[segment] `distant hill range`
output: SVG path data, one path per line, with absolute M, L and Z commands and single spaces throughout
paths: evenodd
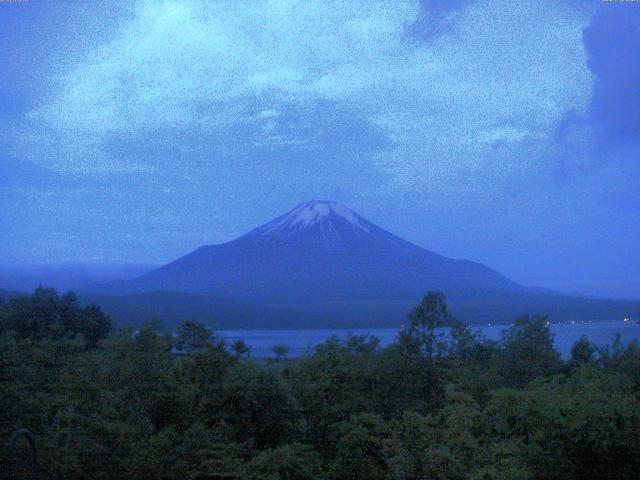
M 524 313 L 546 313 L 554 320 L 607 320 L 620 319 L 638 311 L 639 302 L 573 297 L 541 289 L 521 286 L 488 267 L 471 261 L 450 259 L 403 240 L 368 221 L 345 206 L 335 202 L 310 201 L 228 243 L 204 246 L 166 265 L 131 280 L 109 282 L 94 287 L 82 295 L 83 299 L 96 301 L 117 320 L 135 323 L 155 317 L 172 324 L 187 317 L 213 323 L 219 328 L 295 328 L 326 327 L 398 326 L 405 321 L 407 312 L 429 290 L 441 290 L 446 294 L 452 311 L 458 318 L 473 323 L 505 323 Z
M 11 301 L 12 299 L 21 297 L 27 295 L 26 293 L 22 292 L 0 289 L 0 304 Z
M 6 266 L 0 266 L 0 287 L 9 290 L 24 292 L 32 291 L 40 285 L 55 287 L 58 291 L 76 290 L 84 288 L 88 285 L 107 282 L 119 279 L 135 278 L 159 266 L 158 265 L 136 264 L 98 264 L 94 263 L 88 264 L 67 262 L 59 264 L 25 264 Z

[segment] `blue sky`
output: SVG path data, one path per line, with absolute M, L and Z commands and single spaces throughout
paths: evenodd
M 333 2 L 329 1 L 216 2 L 174 1 L 74 2 L 34 0 L 21 3 L 0 3 L 0 222 L 0 264 L 55 262 L 166 262 L 203 244 L 227 241 L 309 199 L 335 199 L 400 236 L 445 255 L 482 261 L 517 281 L 586 292 L 640 297 L 640 189 L 640 3 L 565 0 L 511 1 L 494 0 Z

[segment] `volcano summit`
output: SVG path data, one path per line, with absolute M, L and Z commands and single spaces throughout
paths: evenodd
M 123 295 L 158 291 L 211 296 L 249 304 L 292 309 L 305 314 L 317 316 L 319 325 L 372 326 L 401 324 L 408 310 L 429 290 L 440 290 L 446 294 L 455 314 L 465 320 L 478 323 L 510 321 L 522 313 L 547 313 L 557 320 L 588 319 L 611 319 L 625 315 L 630 307 L 624 302 L 571 297 L 517 284 L 487 266 L 467 260 L 450 259 L 408 242 L 375 225 L 340 203 L 325 201 L 310 201 L 299 205 L 287 213 L 228 243 L 203 246 L 189 254 L 133 280 L 105 285 L 100 290 L 104 293 Z

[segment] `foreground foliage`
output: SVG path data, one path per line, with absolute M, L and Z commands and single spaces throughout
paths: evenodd
M 625 347 L 618 338 L 610 349 L 599 351 L 584 338 L 575 344 L 570 360 L 563 361 L 555 350 L 545 318 L 524 316 L 506 330 L 501 342 L 485 341 L 448 315 L 443 295 L 431 292 L 410 315 L 410 323 L 395 345 L 380 350 L 375 337 L 331 338 L 304 359 L 285 360 L 286 352 L 276 351 L 277 360 L 256 362 L 244 343 L 229 348 L 195 322 L 185 322 L 175 338 L 152 323 L 138 332 L 124 329 L 109 334 L 109 319 L 96 307 L 81 308 L 70 293 L 60 298 L 52 290 L 40 289 L 31 297 L 0 306 L 0 438 L 5 444 L 17 428 L 27 428 L 37 441 L 43 473 L 68 478 L 219 479 L 303 480 L 320 479 L 635 479 L 640 468 L 640 349 L 635 342 Z M 1 469 L 6 478 L 14 472 L 19 455 L 2 455 Z M 445 325 L 451 335 L 442 334 Z

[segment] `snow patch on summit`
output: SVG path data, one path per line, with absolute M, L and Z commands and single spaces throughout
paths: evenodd
M 344 230 L 345 224 L 355 230 L 367 233 L 371 232 L 371 224 L 345 206 L 337 202 L 321 201 L 309 201 L 298 206 L 286 214 L 265 225 L 254 230 L 254 235 L 267 236 L 288 236 L 319 225 L 322 229 L 326 236 L 337 239 L 341 239 L 340 230 Z
M 324 202 L 315 201 L 308 202 L 297 207 L 286 215 L 279 223 L 286 223 L 290 226 L 300 226 L 304 228 L 326 220 L 333 215 L 341 218 L 354 227 L 369 231 L 369 229 L 359 216 L 345 206 L 335 202 Z

